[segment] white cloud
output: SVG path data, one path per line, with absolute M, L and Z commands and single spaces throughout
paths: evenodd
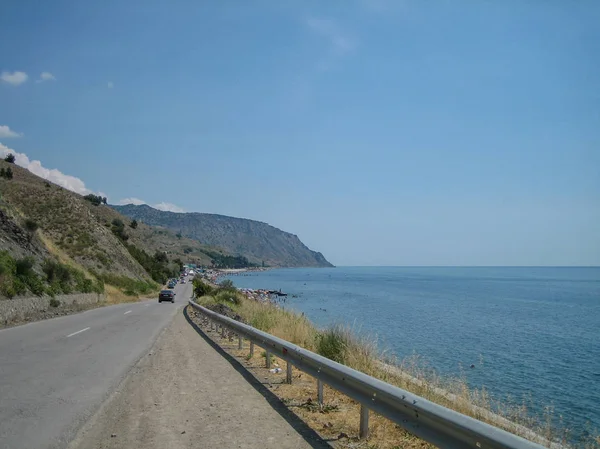
M 158 210 L 174 212 L 181 213 L 185 210 L 171 203 L 163 202 L 151 206 Z
M 36 80 L 36 83 L 40 83 L 46 81 L 56 81 L 56 78 L 52 73 L 48 72 L 42 72 L 40 75 L 40 79 Z
M 26 154 L 17 152 L 0 143 L 0 157 L 5 158 L 10 152 L 14 155 L 16 164 L 28 170 L 34 174 L 40 177 L 76 193 L 83 195 L 93 193 L 90 189 L 86 188 L 85 183 L 80 179 L 76 177 L 64 174 L 56 169 L 48 169 L 42 166 L 41 162 L 38 160 L 31 161 Z
M 156 204 L 150 205 L 152 207 L 159 210 L 163 211 L 167 211 L 180 213 L 185 212 L 184 209 L 178 206 L 171 203 L 165 202 L 161 202 Z M 147 202 L 141 199 L 133 197 L 124 198 L 117 203 L 121 205 L 126 205 L 130 204 L 137 205 L 147 204 Z
M 139 205 L 146 204 L 146 202 L 145 201 L 138 198 L 132 197 L 128 198 L 125 198 L 119 201 L 118 204 L 121 205 L 129 205 L 127 204 Z
M 20 137 L 23 135 L 20 133 L 18 133 L 10 129 L 11 128 L 7 125 L 0 125 L 0 138 L 13 138 Z
M 342 30 L 336 22 L 330 19 L 314 18 L 308 18 L 307 23 L 308 27 L 315 33 L 324 37 L 328 40 L 332 50 L 339 54 L 345 54 L 353 50 L 356 46 L 356 41 L 346 34 Z
M 114 87 L 114 83 L 112 82 L 108 82 L 107 85 L 108 88 L 111 89 Z
M 0 74 L 0 79 L 4 82 L 12 85 L 17 86 L 27 81 L 28 75 L 24 72 L 16 71 L 12 73 L 5 71 Z

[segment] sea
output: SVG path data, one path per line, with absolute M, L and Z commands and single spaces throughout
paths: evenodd
M 376 337 L 381 350 L 400 359 L 418 356 L 428 367 L 445 376 L 464 378 L 472 388 L 485 388 L 495 400 L 526 403 L 532 413 L 542 417 L 544 410 L 553 409 L 553 420 L 562 417 L 562 426 L 569 428 L 573 439 L 600 434 L 600 267 L 335 267 L 337 268 L 279 269 L 228 276 L 239 287 L 278 290 L 288 294 L 282 306 L 303 313 L 319 327 L 341 324 L 352 326 L 357 332 Z

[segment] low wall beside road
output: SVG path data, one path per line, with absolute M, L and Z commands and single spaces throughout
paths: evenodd
M 19 297 L 11 299 L 0 299 L 0 327 L 6 326 L 17 323 L 31 321 L 63 315 L 87 308 L 98 304 L 104 302 L 106 298 L 104 294 L 92 293 L 77 293 L 79 294 L 59 295 L 53 298 L 47 296 L 37 297 Z

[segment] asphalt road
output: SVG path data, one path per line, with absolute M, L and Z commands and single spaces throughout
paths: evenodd
M 110 394 L 137 361 L 147 352 L 161 332 L 172 320 L 177 310 L 184 306 L 191 295 L 192 285 L 188 283 L 176 287 L 176 304 L 160 303 L 155 299 L 137 303 L 122 304 L 90 310 L 82 313 L 32 323 L 0 331 L 0 449 L 64 448 L 83 424 Z

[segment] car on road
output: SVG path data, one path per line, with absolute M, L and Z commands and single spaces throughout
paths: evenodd
M 181 284 L 185 284 L 186 282 L 185 278 L 182 278 L 180 282 Z
M 161 290 L 159 294 L 158 302 L 160 303 L 164 301 L 174 303 L 175 293 L 173 290 Z
M 169 289 L 173 289 L 177 284 L 177 281 L 175 280 L 170 280 L 168 283 L 168 287 Z

